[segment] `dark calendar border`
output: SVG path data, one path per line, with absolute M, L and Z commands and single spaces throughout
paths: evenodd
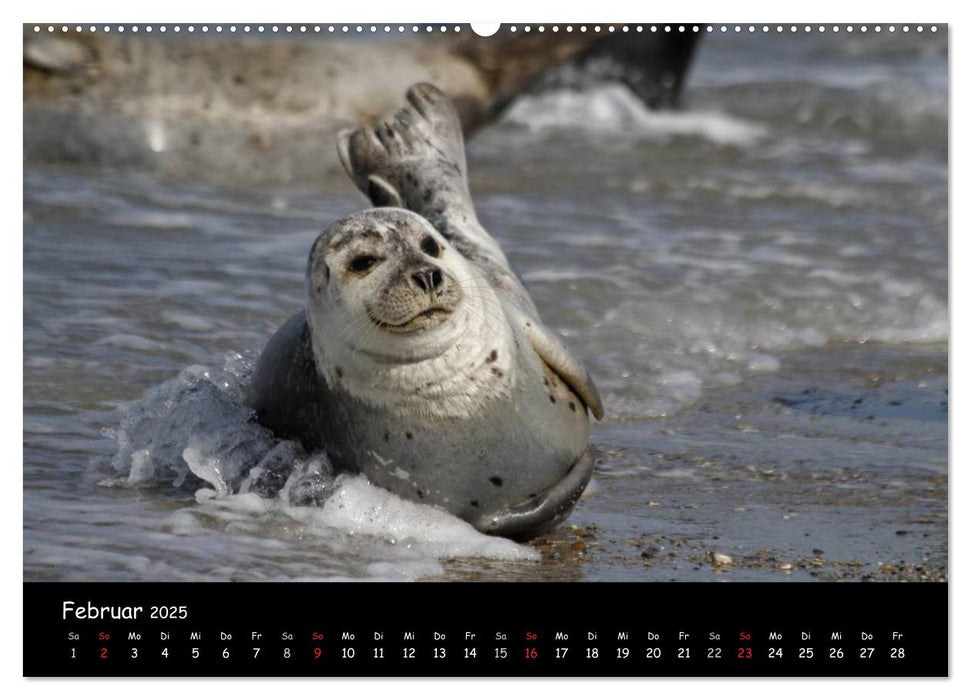
M 24 583 L 24 675 L 84 677 L 316 676 L 327 677 L 500 677 L 615 676 L 634 677 L 749 676 L 849 677 L 898 676 L 937 677 L 948 675 L 948 588 L 946 583 L 705 583 Z M 114 606 L 136 612 L 138 619 L 89 619 L 94 607 Z

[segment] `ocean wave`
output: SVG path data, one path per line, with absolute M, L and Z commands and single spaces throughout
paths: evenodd
M 604 133 L 621 135 L 635 139 L 667 140 L 676 137 L 691 137 L 704 139 L 718 145 L 747 146 L 757 142 L 767 135 L 766 127 L 754 121 L 743 120 L 718 111 L 655 111 L 650 109 L 624 85 L 607 83 L 580 90 L 560 89 L 522 96 L 515 101 L 503 117 L 503 122 L 536 131 L 551 130 L 576 130 L 600 134 Z

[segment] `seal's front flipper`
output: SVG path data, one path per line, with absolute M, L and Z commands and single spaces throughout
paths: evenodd
M 602 419 L 604 414 L 601 397 L 592 379 L 580 362 L 558 338 L 539 322 L 507 306 L 505 310 L 513 316 L 510 320 L 520 325 L 538 356 L 544 362 L 554 371 L 587 406 L 595 418 Z
M 588 445 L 561 481 L 545 491 L 522 503 L 504 510 L 489 514 L 485 514 L 472 522 L 474 527 L 485 534 L 509 537 L 518 540 L 528 539 L 561 523 L 569 514 L 587 486 L 592 476 L 594 464 L 591 447 Z

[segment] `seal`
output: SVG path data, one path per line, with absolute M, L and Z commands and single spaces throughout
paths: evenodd
M 536 308 L 496 242 L 478 222 L 469 192 L 461 127 L 449 99 L 433 85 L 418 84 L 407 91 L 407 105 L 376 127 L 344 132 L 338 136 L 338 153 L 349 176 L 377 208 L 357 212 L 330 225 L 313 243 L 306 272 L 307 308 L 291 318 L 271 339 L 254 368 L 247 399 L 259 422 L 282 437 L 297 439 L 309 450 L 324 450 L 337 470 L 362 473 L 373 483 L 408 499 L 438 506 L 466 520 L 484 533 L 525 538 L 556 525 L 568 515 L 593 474 L 588 411 L 599 419 L 604 413 L 598 392 L 583 366 L 541 322 Z

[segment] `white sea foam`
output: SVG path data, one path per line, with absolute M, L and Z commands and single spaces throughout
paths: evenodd
M 580 90 L 561 89 L 519 97 L 503 117 L 504 121 L 536 131 L 551 129 L 573 129 L 591 132 L 623 133 L 635 138 L 664 139 L 678 136 L 697 137 L 722 145 L 746 146 L 755 143 L 765 136 L 767 131 L 763 125 L 733 117 L 717 111 L 700 112 L 686 111 L 652 111 L 624 85 L 607 83 Z
M 106 345 L 126 349 L 140 351 L 156 351 L 163 350 L 165 346 L 158 342 L 146 338 L 131 334 L 114 334 L 109 336 L 106 336 L 97 341 L 99 345 Z
M 129 408 L 117 432 L 118 450 L 112 461 L 112 473 L 100 482 L 105 486 L 144 486 L 168 484 L 195 494 L 194 502 L 165 517 L 160 526 L 188 539 L 204 539 L 214 526 L 235 536 L 257 537 L 284 549 L 294 539 L 315 539 L 338 559 L 350 559 L 351 578 L 411 578 L 441 574 L 440 559 L 463 557 L 530 561 L 538 559 L 536 551 L 504 539 L 483 535 L 467 523 L 437 508 L 406 501 L 369 483 L 364 476 L 335 475 L 324 455 L 307 455 L 295 443 L 279 440 L 251 420 L 251 411 L 240 403 L 243 385 L 252 367 L 252 359 L 231 353 L 220 371 L 194 365 L 152 391 Z M 216 570 L 205 574 L 211 577 L 248 577 L 247 573 Z
M 213 329 L 213 323 L 206 319 L 199 316 L 187 313 L 165 310 L 162 314 L 162 319 L 167 322 L 175 325 L 182 329 L 190 331 L 209 331 Z

